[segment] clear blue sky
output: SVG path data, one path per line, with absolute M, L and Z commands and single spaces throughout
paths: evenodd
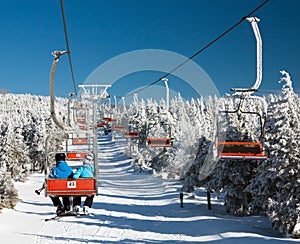
M 260 4 L 264 0 L 183 0 L 112 0 L 108 1 L 100 0 L 64 0 L 70 48 L 75 77 L 77 85 L 82 84 L 94 69 L 105 62 L 119 55 L 132 51 L 146 49 L 155 49 L 171 51 L 189 57 L 234 24 Z M 53 59 L 51 52 L 55 50 L 65 50 L 66 46 L 59 0 L 3 0 L 1 4 L 0 27 L 1 66 L 0 79 L 0 88 L 9 90 L 14 93 L 27 93 L 41 95 L 49 95 L 49 72 Z M 280 78 L 279 70 L 284 69 L 289 72 L 292 77 L 294 88 L 300 90 L 300 21 L 299 17 L 300 5 L 300 0 L 271 0 L 254 15 L 261 19 L 259 25 L 263 41 L 263 78 L 261 89 L 265 91 L 281 89 L 281 85 L 277 82 Z M 256 77 L 256 62 L 255 41 L 251 27 L 248 22 L 244 22 L 223 38 L 192 60 L 203 68 L 211 78 L 221 94 L 229 91 L 231 87 L 251 87 Z M 56 83 L 55 92 L 57 96 L 67 96 L 73 89 L 67 56 L 61 58 L 56 75 Z M 127 94 L 129 86 L 136 84 L 128 78 L 119 84 L 118 89 L 112 89 L 113 95 L 121 96 Z M 144 85 L 148 84 L 159 78 L 163 73 L 144 72 L 132 75 L 144 80 Z M 176 82 L 171 83 L 170 77 L 170 86 L 175 89 L 182 90 L 183 95 L 189 97 L 184 91 L 189 89 L 179 85 L 176 89 Z

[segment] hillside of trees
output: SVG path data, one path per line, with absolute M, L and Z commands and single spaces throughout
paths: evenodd
M 300 154 L 299 97 L 293 90 L 291 79 L 286 72 L 282 72 L 281 82 L 283 83 L 281 94 L 265 96 L 268 105 L 264 141 L 268 159 L 263 161 L 247 160 L 215 160 L 211 149 L 216 137 L 225 134 L 227 139 L 238 141 L 251 140 L 259 140 L 260 128 L 256 117 L 251 115 L 241 116 L 234 114 L 225 119 L 221 118 L 221 129 L 216 136 L 216 121 L 219 116 L 220 98 L 214 97 L 193 99 L 186 101 L 179 95 L 170 102 L 170 108 L 166 110 L 165 101 L 161 100 L 159 104 L 151 100 L 134 102 L 127 107 L 120 106 L 115 107 L 108 103 L 101 103 L 99 120 L 103 117 L 112 117 L 117 120 L 116 124 L 126 126 L 127 130 L 139 132 L 139 137 L 128 139 L 127 155 L 134 159 L 134 166 L 138 170 L 150 170 L 156 174 L 181 181 L 183 192 L 192 192 L 198 188 L 219 194 L 226 194 L 224 205 L 227 212 L 235 215 L 242 216 L 257 214 L 263 214 L 269 217 L 273 227 L 281 233 L 292 234 L 296 237 L 300 235 L 299 221 L 300 209 Z M 28 174 L 35 171 L 42 171 L 45 158 L 45 141 L 48 135 L 57 130 L 50 117 L 49 98 L 36 96 L 24 95 L 1 94 L 0 117 L 1 115 L 0 160 L 0 209 L 4 207 L 13 207 L 16 203 L 18 195 L 13 186 L 13 181 L 25 181 Z M 172 147 L 148 147 L 147 142 L 148 137 L 172 139 Z M 57 99 L 57 109 L 60 121 L 64 121 L 67 114 L 66 99 Z M 259 100 L 247 103 L 242 106 L 248 109 L 253 109 L 258 112 L 264 108 Z M 54 150 L 59 147 L 62 138 L 56 138 L 51 144 Z M 235 101 L 229 97 L 227 107 L 235 106 Z
M 18 200 L 18 194 L 13 183 L 15 181 L 26 181 L 26 178 L 30 173 L 43 170 L 45 159 L 45 143 L 47 136 L 57 130 L 50 116 L 50 101 L 49 97 L 26 95 L 19 95 L 7 93 L 5 94 L 0 94 L 0 131 L 1 135 L 0 140 L 0 210 L 3 208 L 13 208 Z M 64 119 L 66 112 L 66 99 L 57 98 L 57 108 L 60 119 Z M 49 144 L 50 146 L 48 150 L 58 150 L 62 142 L 62 137 L 59 136 L 50 138 Z

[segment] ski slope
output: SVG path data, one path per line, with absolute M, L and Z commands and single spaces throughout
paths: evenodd
M 156 177 L 148 172 L 135 172 L 131 166 L 131 160 L 122 153 L 126 143 L 123 138 L 116 138 L 113 142 L 110 135 L 99 137 L 99 195 L 94 199 L 93 210 L 94 216 L 67 217 L 56 220 L 44 222 L 54 214 L 55 210 L 49 198 L 36 195 L 34 190 L 40 188 L 45 177 L 41 174 L 34 174 L 30 176 L 28 181 L 24 183 L 16 183 L 19 193 L 20 201 L 14 210 L 4 209 L 0 215 L 0 229 L 1 243 L 20 243 L 24 244 L 57 243 L 216 243 L 293 243 L 297 241 L 289 238 L 282 238 L 272 230 L 267 219 L 261 216 L 241 217 L 236 217 L 226 214 L 222 205 L 223 200 L 213 196 L 212 203 L 212 210 L 207 210 L 206 192 L 197 192 L 197 196 L 193 197 L 184 195 L 184 207 L 180 208 L 179 193 L 180 184 L 176 181 L 164 180 L 160 177 Z

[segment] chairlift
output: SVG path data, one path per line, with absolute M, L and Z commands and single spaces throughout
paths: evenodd
M 172 145 L 172 143 L 171 138 L 158 138 L 152 137 L 154 138 L 147 138 L 147 145 L 150 147 L 171 147 Z
M 264 153 L 263 147 L 261 142 L 217 142 L 217 147 L 218 155 L 219 153 L 221 159 L 234 160 L 263 160 L 267 159 L 267 158 Z
M 247 114 L 258 117 L 259 129 L 260 136 L 258 137 L 258 141 L 228 141 L 216 142 L 216 147 L 218 155 L 221 159 L 240 160 L 240 159 L 247 160 L 265 160 L 266 158 L 265 151 L 263 145 L 265 132 L 266 114 L 266 103 L 264 99 L 256 96 L 251 96 L 245 97 L 241 95 L 237 96 L 240 100 L 236 109 L 219 111 L 219 113 L 224 114 L 237 114 L 241 116 Z M 243 108 L 243 100 L 257 100 L 262 103 L 263 107 L 262 114 L 256 111 L 250 110 L 246 112 Z M 218 121 L 217 122 L 217 131 L 221 130 Z
M 137 129 L 136 130 L 136 126 L 131 123 L 128 123 L 126 127 L 128 128 L 123 132 L 124 137 L 129 138 L 139 138 L 139 133 Z
M 95 178 L 79 178 L 75 180 L 76 179 L 60 179 L 48 178 L 46 181 L 46 191 L 45 189 L 46 196 L 51 196 L 55 197 L 64 196 L 88 196 L 97 195 L 97 189 L 95 189 Z
M 77 123 L 84 124 L 86 123 L 86 119 L 84 118 L 77 118 L 76 121 Z
M 260 134 L 259 141 L 218 141 L 219 138 L 217 138 L 216 145 L 216 150 L 218 155 L 220 159 L 229 160 L 264 160 L 267 158 L 263 145 L 265 129 L 267 109 L 267 104 L 265 100 L 261 97 L 256 96 L 252 96 L 252 93 L 258 91 L 258 87 L 260 86 L 262 78 L 262 47 L 261 38 L 258 27 L 257 23 L 259 19 L 252 17 L 247 19 L 251 24 L 256 38 L 257 44 L 257 76 L 255 84 L 250 88 L 234 88 L 230 89 L 236 93 L 226 98 L 234 98 L 239 99 L 238 105 L 235 109 L 231 110 L 227 109 L 219 111 L 219 113 L 224 114 L 233 114 L 235 113 L 242 116 L 243 115 L 248 114 L 251 116 L 257 116 L 258 118 L 260 129 Z M 252 110 L 245 110 L 243 106 L 246 100 L 255 100 L 261 103 L 263 108 L 261 112 Z M 219 129 L 218 116 L 217 119 L 217 134 L 218 136 Z M 219 100 L 224 101 L 225 98 Z
M 122 125 L 114 125 L 113 128 L 114 131 L 125 131 L 126 129 L 126 127 Z
M 93 128 L 93 126 L 90 126 L 88 127 L 84 125 L 79 125 L 79 129 L 82 130 L 87 131 L 88 130 L 92 130 Z
M 79 130 L 71 132 L 70 131 L 67 138 L 65 150 L 68 151 L 69 151 L 70 146 L 72 148 L 80 148 L 80 150 L 90 150 L 91 146 L 91 143 L 93 140 L 90 133 L 84 132 L 84 133 Z
M 133 131 L 124 131 L 123 135 L 124 133 L 124 137 L 135 138 L 139 137 L 139 132 Z
M 45 152 L 46 158 L 44 167 L 45 177 L 45 196 L 87 196 L 98 195 L 98 175 L 99 169 L 98 167 L 97 136 L 95 132 L 93 135 L 93 151 L 83 152 L 73 151 L 75 152 L 66 152 L 66 160 L 71 160 L 70 166 L 75 170 L 77 168 L 83 163 L 83 159 L 85 155 L 89 154 L 93 155 L 94 176 L 90 178 L 81 178 L 77 179 L 69 178 L 49 178 L 50 166 L 50 156 L 53 160 L 53 157 L 57 152 L 48 153 L 48 141 L 52 134 L 47 137 L 45 146 L 46 154 Z M 53 51 L 54 59 L 51 69 L 50 76 L 50 105 L 51 117 L 54 122 L 58 127 L 60 131 L 64 136 L 68 133 L 76 131 L 77 133 L 77 128 L 67 128 L 61 123 L 60 123 L 56 117 L 55 109 L 54 82 L 54 76 L 57 64 L 61 55 L 69 52 L 65 51 L 55 51 L 54 53 Z M 81 128 L 85 130 L 85 125 L 81 123 Z M 66 151 L 68 143 L 66 140 Z M 82 116 L 77 118 L 82 118 Z
M 113 122 L 117 121 L 117 120 L 110 117 L 103 117 L 102 119 L 108 122 Z
M 70 178 L 53 178 L 47 177 L 50 171 L 50 167 L 49 158 L 56 153 L 49 153 L 47 156 L 45 171 L 45 196 L 51 196 L 55 197 L 66 196 L 87 196 L 98 195 L 98 178 L 96 174 L 96 169 L 94 177 L 88 178 L 80 178 L 76 179 Z M 82 160 L 88 153 L 94 155 L 91 151 L 86 152 L 66 152 L 66 159 L 69 163 L 68 164 L 75 170 L 82 164 Z M 94 167 L 97 167 L 95 157 L 93 157 L 93 161 Z
M 79 129 L 83 130 L 87 130 L 87 127 L 83 125 L 81 125 L 80 124 Z
M 97 126 L 99 128 L 103 128 L 108 126 L 109 125 L 105 122 L 102 121 L 98 123 Z
M 75 151 L 71 152 L 67 152 L 66 155 L 66 160 L 81 160 L 89 153 L 87 152 L 78 151 Z
M 171 131 L 171 127 L 170 124 L 165 123 L 161 122 L 163 126 L 164 125 L 167 125 L 168 127 L 168 136 L 166 137 L 157 137 L 151 136 L 150 138 L 149 134 L 150 126 L 153 126 L 157 124 L 153 123 L 148 124 L 147 132 L 148 130 L 147 137 L 147 145 L 150 147 L 171 147 L 172 145 Z
M 88 138 L 73 138 L 72 141 L 72 145 L 87 145 L 88 143 Z

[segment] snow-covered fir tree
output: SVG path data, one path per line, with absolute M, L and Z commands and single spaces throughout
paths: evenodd
M 282 233 L 298 235 L 299 238 L 300 229 L 298 224 L 298 229 L 295 228 L 297 221 L 299 224 L 300 208 L 300 135 L 299 96 L 294 93 L 290 76 L 287 72 L 281 71 L 283 76 L 279 82 L 284 82 L 282 89 L 282 93 L 279 97 L 270 96 L 269 101 L 269 118 L 266 131 L 267 145 L 269 152 L 269 159 L 263 162 L 258 169 L 257 175 L 252 181 L 251 185 L 249 185 L 248 190 L 253 195 L 253 199 L 251 203 L 251 208 L 252 212 L 266 212 L 269 217 L 273 227 Z
M 11 174 L 8 174 L 5 168 L 1 167 L 0 168 L 0 210 L 3 208 L 13 208 L 16 204 L 18 200 L 18 193 L 14 186 L 13 181 L 10 175 Z
M 207 181 L 210 178 L 203 179 L 199 178 L 199 172 L 200 172 L 203 165 L 206 161 L 207 157 L 208 156 L 211 143 L 205 136 L 203 136 L 199 139 L 198 146 L 198 150 L 196 154 L 196 156 L 192 165 L 191 166 L 190 164 L 188 169 L 182 177 L 183 183 L 181 190 L 185 192 L 192 192 L 196 189 L 195 188 L 203 186 Z
M 17 200 L 17 192 L 14 190 L 13 181 L 25 181 L 29 173 L 35 170 L 43 170 L 45 159 L 45 141 L 47 136 L 57 130 L 50 117 L 49 97 L 33 96 L 25 94 L 18 94 L 20 95 L 5 93 L 7 94 L 0 94 L 0 160 L 1 181 L 0 190 L 1 208 L 6 207 L 13 207 Z M 60 119 L 65 113 L 65 99 L 58 99 L 58 110 L 61 114 Z M 50 145 L 55 151 L 61 143 L 61 139 L 50 139 Z

